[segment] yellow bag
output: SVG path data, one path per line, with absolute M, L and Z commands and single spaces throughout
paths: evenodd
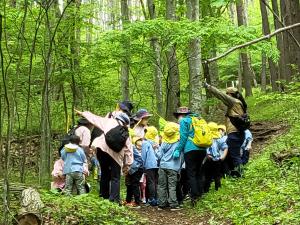
M 192 117 L 192 126 L 194 129 L 194 137 L 192 138 L 190 138 L 196 146 L 203 148 L 207 148 L 211 146 L 213 142 L 213 136 L 206 121 L 205 120 L 201 118 L 201 119 L 196 117 Z

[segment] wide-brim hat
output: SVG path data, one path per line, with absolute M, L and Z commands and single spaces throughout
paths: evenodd
M 162 141 L 167 143 L 172 144 L 178 141 L 179 141 L 180 137 L 179 129 L 179 125 L 173 122 L 169 122 L 165 125 L 164 130 L 162 136 Z
M 76 151 L 78 147 L 78 145 L 70 143 L 68 145 L 67 143 L 64 147 L 66 152 L 71 152 L 71 153 Z
M 208 125 L 209 128 L 213 138 L 216 139 L 220 138 L 221 136 L 220 132 L 219 132 L 217 123 L 211 122 L 209 122 Z
M 225 133 L 226 131 L 227 130 L 225 125 L 218 125 L 218 130 L 220 130 L 220 129 L 224 131 Z
M 135 114 L 136 115 L 132 118 L 137 121 L 144 119 L 142 118 L 147 118 L 152 116 L 152 114 L 151 114 L 145 109 L 141 109 Z
M 180 107 L 176 110 L 177 111 L 172 114 L 176 117 L 179 115 L 187 115 L 192 113 L 188 107 Z
M 83 118 L 81 118 L 77 121 L 79 125 L 87 125 L 91 124 L 87 119 L 82 117 Z
M 132 142 L 135 146 L 136 142 L 137 142 L 141 140 L 142 142 L 143 138 L 138 136 L 134 136 L 132 139 Z
M 158 143 L 158 131 L 154 126 L 150 126 L 145 129 L 146 133 L 145 134 L 145 138 L 148 140 L 154 141 L 154 142 Z
M 238 92 L 238 89 L 234 87 L 229 87 L 226 89 L 226 93 L 230 94 L 234 94 L 234 93 Z

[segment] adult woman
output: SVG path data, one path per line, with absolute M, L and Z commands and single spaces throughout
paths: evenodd
M 228 136 L 227 138 L 228 150 L 228 164 L 230 171 L 231 169 L 230 175 L 240 177 L 242 174 L 242 160 L 240 152 L 241 147 L 244 141 L 244 132 L 239 131 L 237 127 L 234 126 L 230 118 L 237 116 L 240 116 L 246 113 L 247 109 L 247 105 L 243 97 L 236 88 L 230 87 L 226 89 L 226 94 L 214 87 L 205 83 L 204 85 L 207 90 L 211 93 L 217 98 L 221 100 L 227 107 L 227 110 L 225 124 Z
M 201 148 L 194 144 L 192 139 L 195 133 L 194 129 L 192 125 L 192 117 L 199 117 L 199 114 L 192 114 L 190 110 L 186 107 L 181 107 L 173 114 L 177 118 L 180 125 L 180 139 L 179 144 L 174 152 L 173 157 L 178 158 L 183 151 L 184 153 L 184 159 L 186 167 L 186 171 L 189 183 L 191 190 L 191 200 L 192 206 L 194 206 L 203 193 L 204 189 L 204 172 L 202 168 L 202 163 L 206 155 L 206 148 Z
M 100 136 L 93 141 L 92 146 L 97 149 L 97 157 L 100 163 L 101 169 L 100 196 L 113 202 L 120 203 L 120 183 L 121 169 L 123 166 L 123 170 L 126 174 L 131 164 L 133 163 L 133 153 L 132 146 L 129 136 L 127 139 L 125 144 L 120 152 L 117 152 L 111 149 L 106 142 L 105 134 Z M 106 134 L 112 129 L 118 126 L 118 125 L 127 126 L 129 125 L 130 121 L 129 117 L 124 112 L 118 112 L 114 118 L 108 118 L 102 117 L 95 115 L 90 112 L 82 112 L 75 110 L 77 114 L 84 117 L 92 124 L 96 127 L 100 128 Z

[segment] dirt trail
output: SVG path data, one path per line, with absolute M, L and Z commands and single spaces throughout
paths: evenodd
M 152 225 L 175 225 L 180 224 L 185 225 L 183 224 L 196 225 L 208 225 L 210 216 L 204 217 L 200 217 L 195 214 L 191 215 L 191 213 L 185 209 L 178 211 L 173 212 L 168 210 L 159 211 L 154 207 L 141 207 L 143 208 L 135 210 L 135 211 L 148 221 L 147 224 Z M 262 152 L 263 148 L 268 144 L 268 142 L 279 136 L 283 134 L 288 130 L 288 126 L 286 124 L 278 122 L 279 123 L 267 122 L 257 122 L 253 123 L 252 122 L 251 131 L 254 137 L 254 141 L 252 147 L 253 147 L 252 152 L 250 158 Z M 223 225 L 232 224 L 229 222 L 224 222 Z

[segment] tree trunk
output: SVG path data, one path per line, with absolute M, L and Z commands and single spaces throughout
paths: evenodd
M 251 82 L 252 78 L 251 69 L 251 65 L 249 57 L 247 53 L 242 52 L 241 55 L 241 62 L 240 62 L 242 66 L 242 74 L 244 82 L 245 92 L 246 90 L 246 96 L 251 96 L 252 94 L 252 87 Z M 238 26 L 242 26 L 247 24 L 246 22 L 245 15 L 244 0 L 239 0 L 241 1 L 237 1 L 236 6 L 237 14 Z
M 262 26 L 263 34 L 266 35 L 270 34 L 270 29 L 269 25 L 267 9 L 265 4 L 261 1 L 260 2 L 260 7 L 262 19 Z M 272 91 L 276 91 L 278 90 L 276 82 L 278 78 L 276 65 L 270 57 L 268 57 L 268 62 L 269 66 L 272 90 Z
M 289 69 L 287 66 L 287 62 L 285 62 L 286 58 L 285 59 L 285 54 L 287 54 L 285 51 L 283 40 L 283 34 L 285 33 L 280 33 L 276 35 L 277 45 L 277 47 L 280 53 L 279 63 L 278 80 L 282 79 L 286 79 L 286 74 L 288 74 L 290 70 Z M 279 20 L 281 18 L 276 16 L 279 16 L 278 1 L 279 0 L 271 0 L 272 4 L 272 8 L 275 15 L 273 15 L 274 20 L 275 30 L 276 30 L 282 27 L 282 26 Z
M 176 53 L 176 48 L 175 46 L 171 46 L 166 52 L 167 63 L 168 65 L 167 87 L 167 97 L 166 112 L 166 116 L 167 120 L 174 120 L 173 112 L 180 106 L 180 80 L 179 71 Z M 166 0 L 166 19 L 175 21 L 176 0 Z
M 123 47 L 125 50 L 126 52 L 124 57 L 123 55 L 121 66 L 121 87 L 123 100 L 128 100 L 130 99 L 129 80 L 129 60 L 128 62 L 129 54 L 127 51 L 128 51 L 130 43 L 128 42 L 130 41 L 125 41 Z M 129 13 L 128 0 L 121 0 L 121 10 L 122 20 L 122 24 L 123 30 L 125 24 L 129 23 Z
M 266 77 L 267 77 L 266 73 L 267 61 L 265 52 L 262 52 L 262 62 L 261 77 L 261 90 L 262 92 L 266 92 Z
M 290 65 L 292 55 L 291 55 L 289 47 L 290 42 L 289 41 L 289 36 L 287 32 L 283 32 L 283 40 L 284 52 L 286 53 L 284 56 L 284 61 L 287 68 L 285 77 L 287 82 L 290 82 L 292 77 L 291 63 Z M 280 0 L 281 19 L 284 24 L 286 25 L 291 24 L 289 14 L 288 16 L 287 9 L 286 0 Z
M 163 103 L 163 91 L 162 84 L 163 72 L 161 60 L 161 48 L 157 38 L 156 37 L 152 37 L 150 43 L 152 50 L 153 48 L 154 58 L 154 64 L 153 62 L 154 70 L 155 90 L 156 98 L 156 102 L 157 112 L 160 116 L 164 116 Z M 155 7 L 154 0 L 148 0 L 147 3 L 150 19 L 155 19 L 156 17 Z
M 201 55 L 200 38 L 197 38 L 190 40 L 189 44 L 188 53 L 189 78 L 189 105 L 190 109 L 194 112 L 200 112 L 201 110 L 202 103 L 201 92 L 201 82 L 200 80 L 203 75 L 201 59 Z M 188 0 L 186 1 L 187 13 L 187 18 L 191 21 L 199 21 L 199 16 L 200 18 L 199 11 L 199 1 L 197 0 Z
M 286 25 L 290 25 L 292 24 L 299 23 L 300 21 L 300 11 L 299 0 L 286 0 L 286 7 L 288 15 L 289 20 L 288 18 Z M 292 65 L 293 63 L 292 71 L 293 69 L 293 76 L 300 72 L 300 49 L 295 42 L 291 36 L 289 36 L 289 43 L 291 58 L 290 56 L 291 62 Z M 297 41 L 300 42 L 300 28 L 298 27 L 293 29 L 291 31 Z

